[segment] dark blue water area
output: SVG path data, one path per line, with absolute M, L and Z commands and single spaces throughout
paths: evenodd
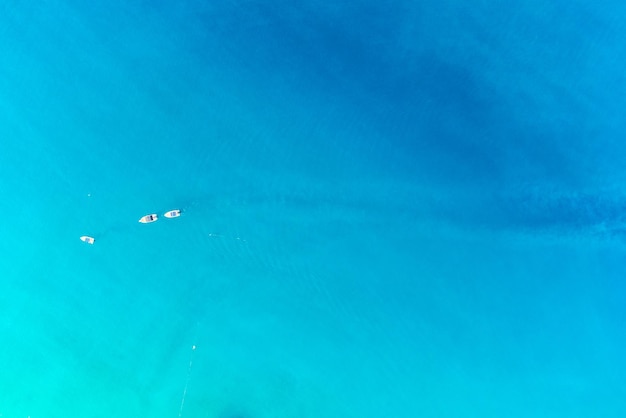
M 0 270 L 0 413 L 2 417 L 131 416 L 275 417 L 620 416 L 624 408 L 624 284 L 624 156 L 623 31 L 626 12 L 616 1 L 597 9 L 583 2 L 528 2 L 523 5 L 454 2 L 197 2 L 82 3 L 58 0 L 31 7 L 14 3 L 0 6 L 0 207 L 3 212 Z M 161 218 L 148 226 L 136 221 L 150 212 Z M 180 219 L 163 218 L 169 209 L 183 209 Z M 95 236 L 94 246 L 78 240 L 81 235 Z

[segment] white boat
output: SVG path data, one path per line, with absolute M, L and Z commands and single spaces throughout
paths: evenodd
M 176 210 L 171 210 L 165 213 L 164 216 L 164 217 L 169 218 L 175 218 L 180 216 L 181 214 L 181 210 L 175 209 Z
M 139 220 L 140 223 L 150 223 L 154 222 L 159 219 L 158 218 L 157 214 L 151 214 L 141 217 Z
M 84 242 L 88 243 L 89 244 L 94 244 L 95 240 L 95 238 L 88 236 L 81 236 L 80 239 Z

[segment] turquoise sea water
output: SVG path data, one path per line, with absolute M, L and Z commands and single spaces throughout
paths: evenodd
M 9 1 L 0 7 L 0 227 L 0 417 L 29 417 L 523 417 L 622 416 L 626 406 L 624 339 L 624 144 L 624 20 L 626 12 L 617 2 L 599 11 L 581 2 L 533 2 L 500 8 L 487 3 L 441 2 L 350 3 L 230 2 L 83 3 L 58 0 L 31 6 Z M 144 225 L 136 222 L 142 215 L 183 208 L 183 217 Z M 78 240 L 82 234 L 96 237 L 93 247 Z

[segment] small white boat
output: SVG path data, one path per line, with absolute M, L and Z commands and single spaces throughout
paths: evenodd
M 180 216 L 181 214 L 181 210 L 175 209 L 176 210 L 171 210 L 165 213 L 164 216 L 164 217 L 169 218 L 175 218 Z
M 154 222 L 158 220 L 158 218 L 157 214 L 151 214 L 141 217 L 139 220 L 140 223 L 150 223 Z
M 94 244 L 95 240 L 95 238 L 88 236 L 82 236 L 81 235 L 80 240 L 89 244 Z

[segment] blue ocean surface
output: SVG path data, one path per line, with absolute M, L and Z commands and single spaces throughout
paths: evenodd
M 0 367 L 0 418 L 134 417 L 268 418 L 273 417 L 623 417 L 626 410 L 626 313 L 626 151 L 625 5 L 620 2 L 530 1 L 519 4 L 454 1 L 339 2 L 175 1 L 140 2 L 51 0 L 32 4 L 9 1 L 0 5 Z M 159 221 L 140 225 L 140 216 L 157 213 Z M 163 213 L 180 208 L 183 216 L 166 220 Z M 83 234 L 96 238 L 93 246 L 79 240 Z

